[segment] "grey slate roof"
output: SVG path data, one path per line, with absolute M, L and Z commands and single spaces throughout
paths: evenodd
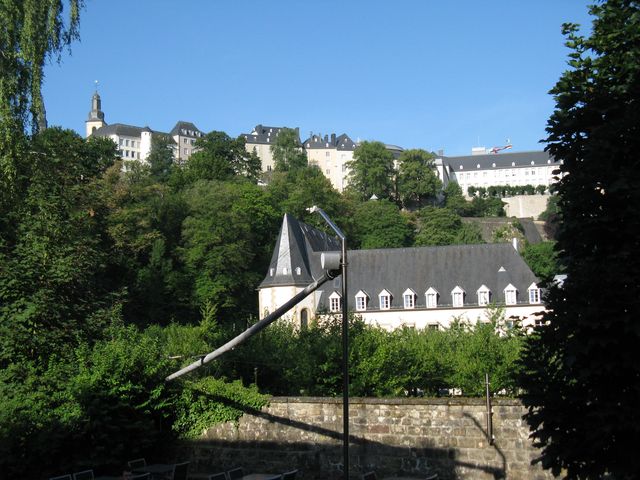
M 544 151 L 529 151 L 527 152 L 516 152 L 449 157 L 443 156 L 443 162 L 448 163 L 455 172 L 481 169 L 482 170 L 488 170 L 494 168 L 508 168 L 529 167 L 533 165 L 540 166 L 550 164 L 557 164 L 554 158 Z M 463 167 L 461 171 L 460 166 Z
M 504 300 L 504 288 L 511 283 L 518 291 L 518 299 L 528 301 L 527 288 L 538 280 L 511 244 L 495 244 L 463 245 L 390 249 L 361 250 L 348 252 L 349 272 L 348 284 L 349 302 L 353 302 L 358 291 L 363 290 L 370 296 L 367 309 L 379 309 L 379 294 L 384 288 L 392 294 L 391 308 L 403 306 L 403 294 L 408 288 L 416 292 L 416 308 L 426 307 L 425 291 L 433 287 L 439 294 L 438 305 L 443 306 L 451 306 L 451 292 L 457 285 L 465 291 L 465 305 L 477 304 L 477 291 L 483 284 L 491 291 L 492 299 L 499 302 Z M 321 300 L 322 305 L 329 307 L 328 297 L 335 289 L 339 293 L 340 289 L 334 285 Z
M 178 135 L 183 136 L 194 137 L 198 137 L 202 135 L 202 132 L 191 122 L 182 121 L 178 121 L 175 125 L 170 132 L 170 135 L 174 136 Z
M 303 142 L 303 147 L 308 150 L 334 148 L 341 151 L 354 151 L 357 145 L 348 135 L 344 133 L 341 135 L 336 137 L 335 133 L 333 134 L 324 136 L 324 138 L 320 135 L 312 135 Z
M 258 123 L 251 133 L 245 134 L 241 134 L 245 139 L 247 144 L 271 144 L 281 129 L 287 127 L 280 127 L 264 126 Z M 298 144 L 300 141 L 298 137 Z
M 105 137 L 110 135 L 114 135 L 134 137 L 140 137 L 143 130 L 143 128 L 119 123 L 115 123 L 110 125 L 106 125 L 96 130 L 92 135 L 97 136 Z
M 355 295 L 361 289 L 369 295 L 368 310 L 377 310 L 379 306 L 379 294 L 384 288 L 392 294 L 392 308 L 403 307 L 403 293 L 410 288 L 416 293 L 416 308 L 426 308 L 425 292 L 431 287 L 439 293 L 438 306 L 451 306 L 451 292 L 457 285 L 465 291 L 465 305 L 477 304 L 477 290 L 483 285 L 490 289 L 492 301 L 504 302 L 504 288 L 511 283 L 518 291 L 518 301 L 528 303 L 527 288 L 538 280 L 522 258 L 509 243 L 495 244 L 465 245 L 387 249 L 357 250 L 348 252 L 348 291 L 349 301 L 355 308 Z M 320 256 L 321 251 L 341 249 L 338 240 L 314 228 L 296 220 L 291 215 L 285 215 L 267 275 L 260 285 L 260 289 L 275 286 L 306 286 L 321 275 Z M 319 307 L 329 308 L 329 296 L 335 291 L 341 293 L 341 278 L 339 277 L 323 286 Z M 301 274 L 295 275 L 295 267 L 301 267 Z
M 320 265 L 320 256 L 323 251 L 340 250 L 340 244 L 337 239 L 326 234 L 317 229 L 297 220 L 289 214 L 285 214 L 279 236 L 277 240 L 267 274 L 259 288 L 266 288 L 274 286 L 306 286 L 323 274 Z

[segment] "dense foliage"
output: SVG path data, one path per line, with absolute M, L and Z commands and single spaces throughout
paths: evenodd
M 528 342 L 523 363 L 525 368 L 521 383 L 526 390 L 523 400 L 530 410 L 527 416 L 536 443 L 542 447 L 542 463 L 556 473 L 565 472 L 569 478 L 603 478 L 606 473 L 617 479 L 637 478 L 640 467 L 637 446 L 640 442 L 640 364 L 637 350 L 640 339 L 638 297 L 640 289 L 640 258 L 637 253 L 640 247 L 640 200 L 638 158 L 640 146 L 640 9 L 638 1 L 610 0 L 590 7 L 594 19 L 592 33 L 587 37 L 580 35 L 575 25 L 565 25 L 570 66 L 552 90 L 557 106 L 548 123 L 548 150 L 555 158 L 564 161 L 560 169 L 564 174 L 557 187 L 561 220 L 556 238 L 558 257 L 566 270 L 567 278 L 562 287 L 553 289 L 547 300 L 550 308 L 545 317 L 549 324 Z
M 366 325 L 357 315 L 350 321 L 350 367 L 351 395 L 359 396 L 447 395 L 450 389 L 459 389 L 464 396 L 481 396 L 484 391 L 484 373 L 490 373 L 493 391 L 514 394 L 516 375 L 515 361 L 518 357 L 523 338 L 522 331 L 516 326 L 507 325 L 500 308 L 495 308 L 475 326 L 457 323 L 449 330 L 418 330 L 411 328 L 387 331 L 375 326 Z M 279 322 L 250 340 L 245 348 L 236 350 L 224 360 L 228 370 L 232 370 L 247 381 L 256 381 L 262 391 L 277 395 L 314 395 L 337 396 L 342 392 L 340 363 L 341 355 L 341 323 L 339 319 L 330 318 L 301 331 L 286 322 Z
M 180 381 L 165 383 L 166 375 L 206 354 L 253 323 L 258 304 L 255 289 L 266 270 L 283 213 L 288 212 L 313 225 L 325 227 L 307 208 L 319 204 L 348 234 L 352 247 L 373 248 L 434 244 L 427 231 L 446 237 L 436 244 L 479 241 L 477 233 L 460 222 L 460 213 L 473 207 L 452 186 L 444 195 L 451 210 L 440 208 L 440 183 L 433 173 L 430 154 L 419 150 L 404 152 L 396 173 L 392 154 L 380 142 L 364 142 L 355 153 L 353 192 L 338 194 L 318 168 L 309 167 L 294 130 L 283 129 L 272 146 L 276 167 L 267 186 L 258 185 L 260 163 L 255 154 L 246 152 L 243 138 L 233 139 L 223 132 L 210 132 L 197 141 L 197 150 L 185 164 L 173 164 L 170 138 L 154 135 L 148 162 L 125 162 L 117 156 L 117 146 L 107 139 L 83 139 L 71 131 L 44 127 L 44 106 L 40 92 L 43 63 L 76 37 L 81 0 L 35 2 L 1 1 L 0 56 L 0 478 L 42 478 L 91 467 L 98 473 L 119 471 L 125 460 L 139 456 L 160 460 L 177 437 L 195 437 L 214 422 L 237 421 L 243 413 L 261 408 L 268 400 L 263 393 L 337 395 L 341 392 L 340 325 L 333 319 L 299 332 L 284 324 L 267 329 L 242 348 Z M 495 391 L 514 392 L 513 364 L 523 341 L 518 329 L 508 330 L 498 312 L 475 328 L 459 324 L 448 332 L 405 330 L 387 332 L 352 320 L 351 358 L 354 395 L 440 394 L 456 387 L 469 395 L 481 395 L 484 372 L 490 373 Z M 435 217 L 446 217 L 448 222 L 427 226 Z M 68 24 L 63 23 L 62 7 L 70 9 Z

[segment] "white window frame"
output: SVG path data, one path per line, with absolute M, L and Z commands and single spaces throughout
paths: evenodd
M 426 306 L 428 308 L 437 308 L 438 306 L 438 299 L 439 293 L 432 287 L 431 287 L 425 292 L 425 296 Z
M 464 305 L 464 297 L 465 293 L 463 289 L 461 287 L 457 286 L 451 291 L 452 305 L 454 307 L 463 307 Z
M 340 294 L 335 291 L 329 296 L 329 310 L 334 313 L 336 312 L 340 312 L 341 310 L 341 298 Z
M 491 298 L 491 293 L 490 289 L 483 284 L 477 291 L 478 305 L 480 306 L 484 306 L 489 305 Z
M 390 310 L 391 306 L 392 297 L 391 293 L 388 290 L 384 289 L 379 293 L 379 308 L 382 310 Z
M 504 292 L 505 304 L 508 305 L 513 305 L 517 304 L 517 289 L 511 284 L 510 284 L 505 287 Z
M 356 305 L 356 311 L 366 311 L 369 297 L 367 293 L 361 290 L 355 295 Z
M 405 309 L 414 309 L 416 305 L 416 301 L 417 297 L 416 292 L 409 288 L 403 293 L 403 304 Z
M 542 303 L 541 300 L 541 291 L 534 282 L 529 286 L 528 291 L 529 303 L 532 304 L 538 304 Z

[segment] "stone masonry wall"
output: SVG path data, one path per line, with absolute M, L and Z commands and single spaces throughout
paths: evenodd
M 374 470 L 380 478 L 399 475 L 421 477 L 436 471 L 441 479 L 549 479 L 554 477 L 538 465 L 530 465 L 538 452 L 532 446 L 527 425 L 522 418 L 525 408 L 517 400 L 495 399 L 493 403 L 493 419 L 494 445 L 489 444 L 486 431 L 486 408 L 484 399 L 450 398 L 438 399 L 389 399 L 351 398 L 350 403 L 350 450 L 351 478 L 359 479 L 362 472 Z M 188 456 L 192 463 L 191 471 L 219 471 L 242 465 L 247 471 L 280 473 L 298 467 L 302 479 L 339 478 L 338 464 L 342 462 L 342 401 L 334 398 L 295 398 L 275 397 L 263 410 L 246 413 L 237 424 L 230 423 L 213 426 L 199 439 L 185 444 L 181 456 Z

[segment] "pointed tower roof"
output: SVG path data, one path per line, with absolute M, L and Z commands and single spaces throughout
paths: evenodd
M 104 113 L 101 109 L 101 100 L 100 96 L 96 90 L 92 97 L 92 108 L 89 114 L 87 121 L 104 121 Z
M 275 286 L 306 286 L 321 276 L 320 256 L 323 251 L 340 250 L 340 244 L 337 239 L 317 229 L 297 220 L 289 214 L 285 214 L 266 277 L 258 288 L 265 288 Z

